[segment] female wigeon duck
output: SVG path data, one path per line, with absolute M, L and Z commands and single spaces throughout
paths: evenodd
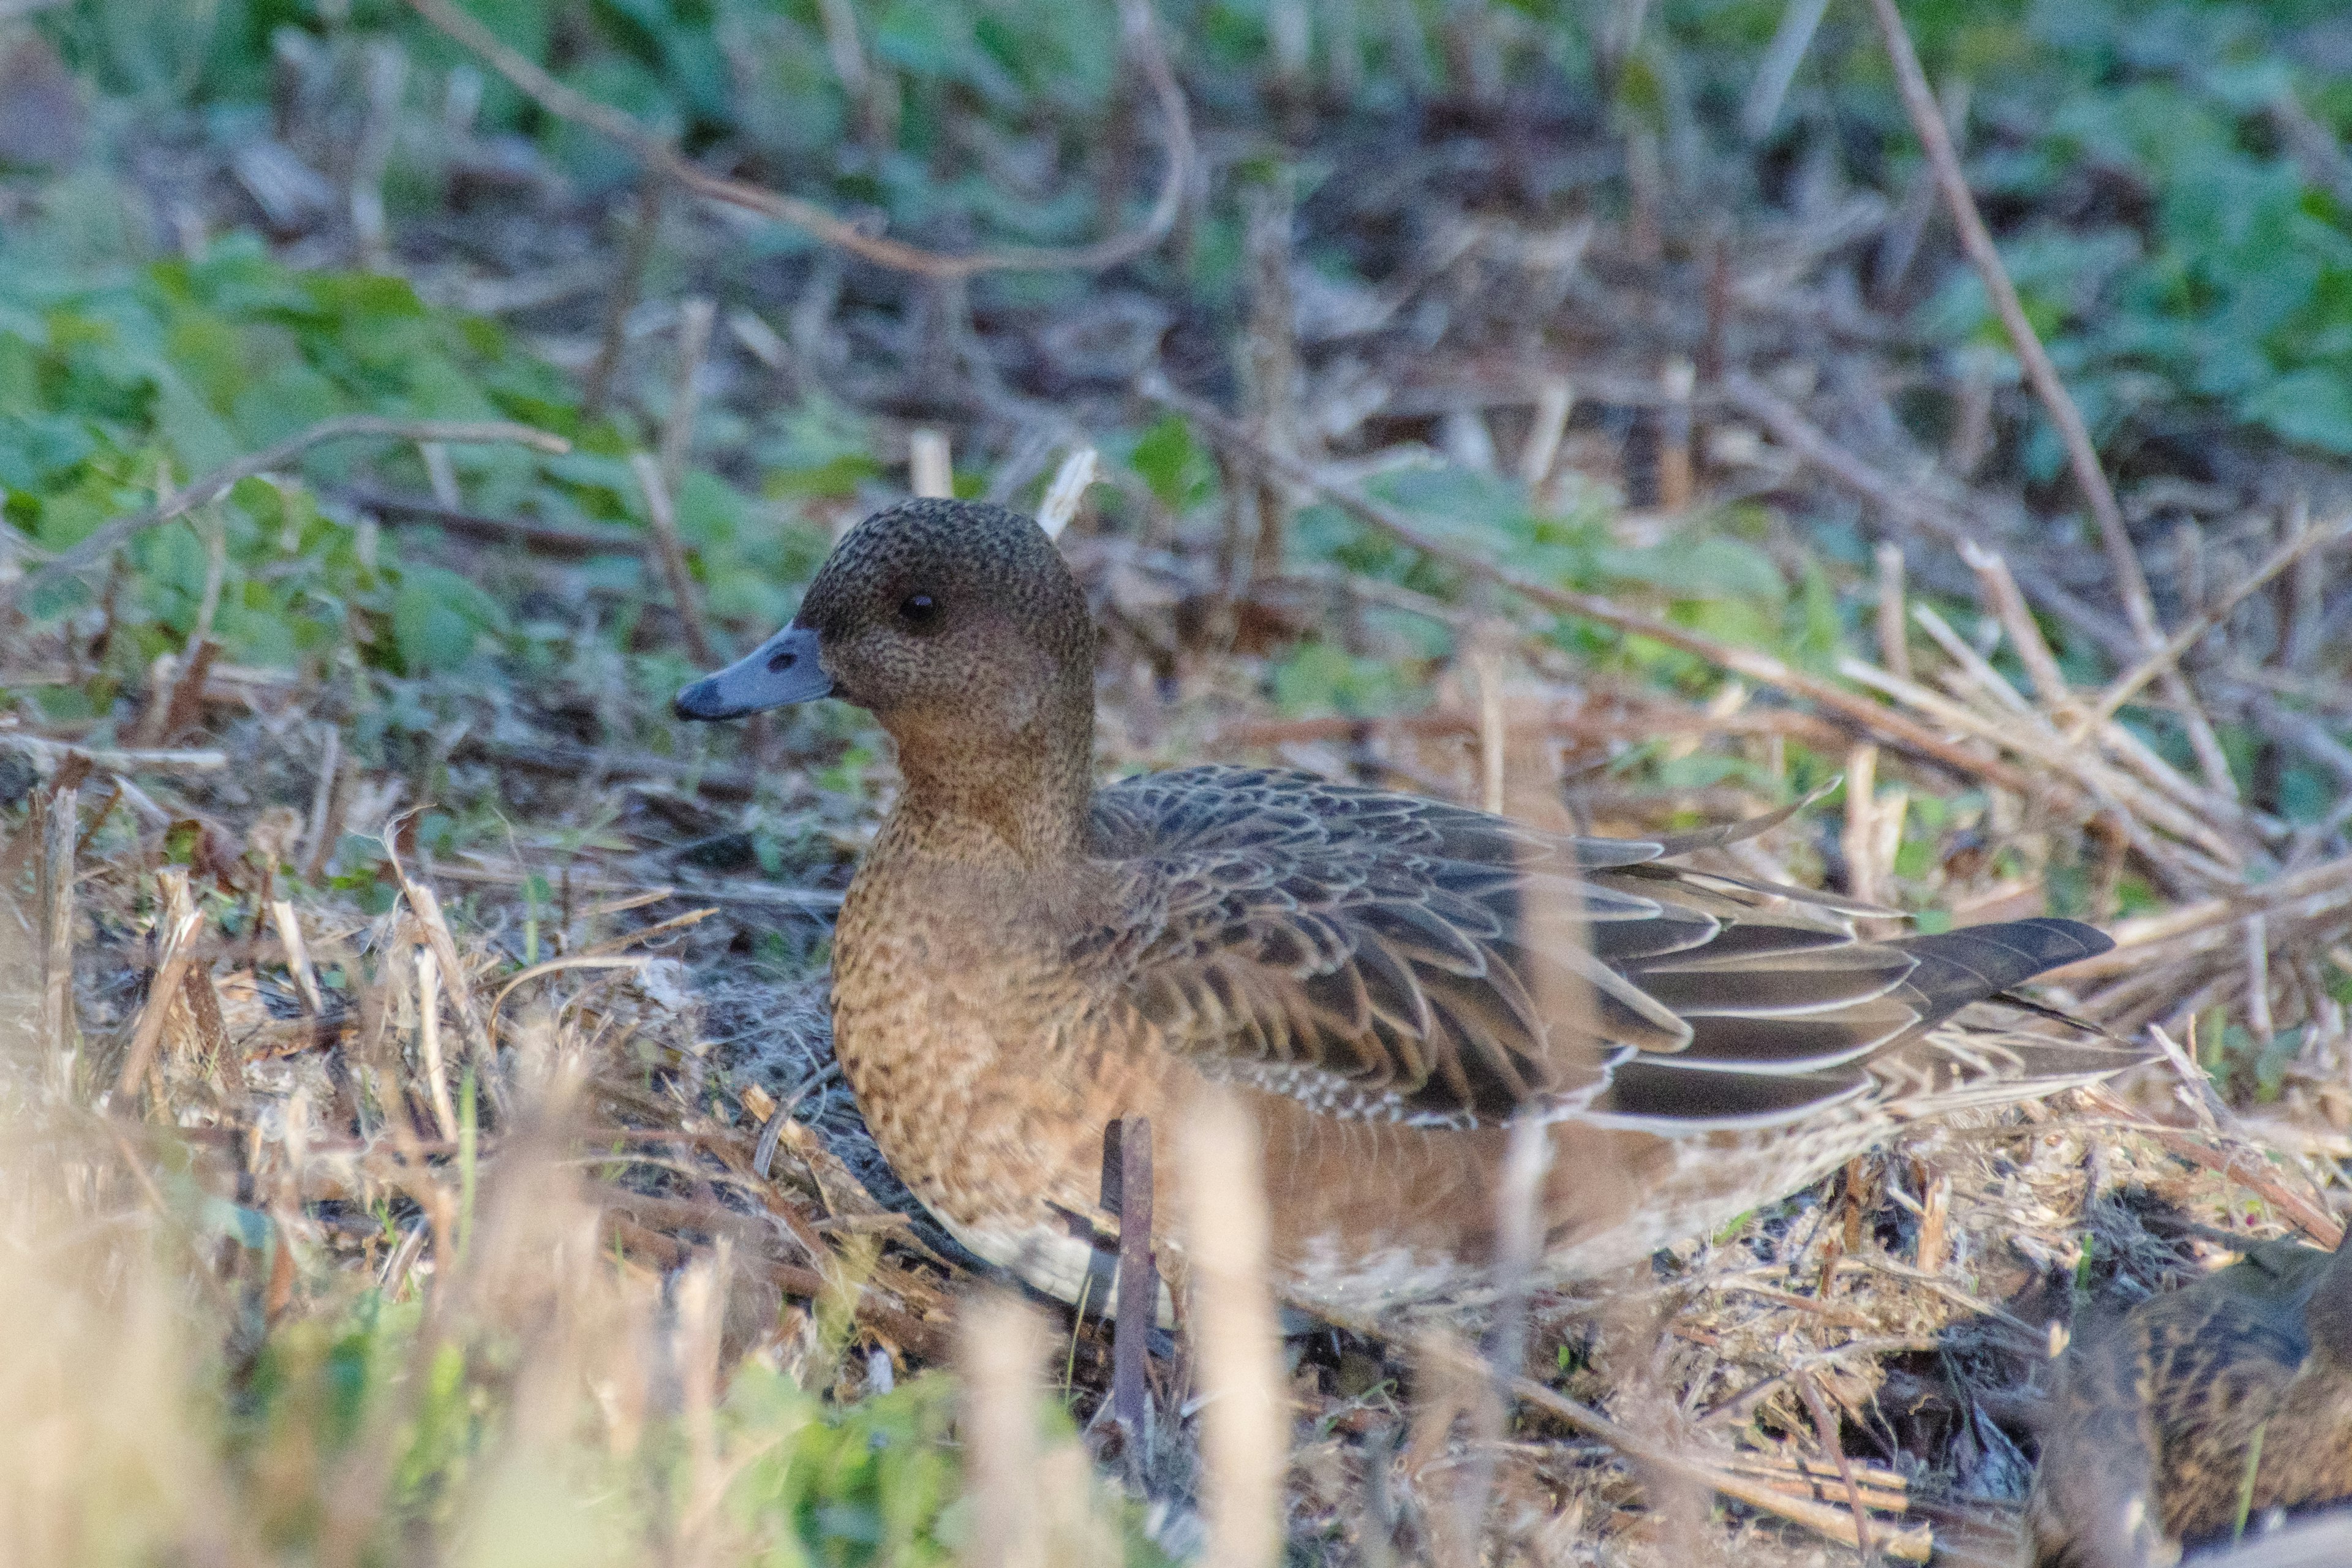
M 2352 1239 L 2331 1254 L 2285 1240 L 2259 1244 L 2231 1268 L 2085 1329 L 2068 1349 L 2042 1436 L 2042 1455 L 2028 1511 L 2028 1562 L 2035 1568 L 2158 1568 L 2179 1561 L 2181 1550 L 2227 1540 L 2247 1521 L 2257 1528 L 2272 1510 L 2299 1511 L 2352 1500 Z
M 2115 1071 L 2128 1057 L 2020 1032 L 1959 1028 L 1959 1010 L 2111 943 L 2086 925 L 2047 918 L 1892 941 L 1859 941 L 1839 900 L 1663 863 L 1727 834 L 1643 842 L 1558 837 L 1461 806 L 1281 771 L 1207 764 L 1095 786 L 1092 757 L 1096 635 L 1082 591 L 1037 523 L 995 505 L 925 499 L 888 508 L 847 532 L 811 583 L 794 621 L 745 659 L 684 689 L 677 713 L 714 721 L 830 695 L 868 709 L 895 741 L 904 787 L 849 889 L 835 935 L 835 1048 L 877 1143 L 921 1201 L 971 1250 L 1067 1300 L 1115 1255 L 1117 1220 L 1101 1206 L 1106 1125 L 1139 1114 L 1169 1130 L 1204 1082 L 1234 1085 L 1262 1126 L 1278 1289 L 1295 1305 L 1355 1322 L 1416 1301 L 1475 1298 L 1495 1241 L 1494 1196 L 1513 1122 L 1539 1119 L 1553 1154 L 1541 1190 L 1546 1279 L 1592 1277 L 1810 1184 L 1912 1118 L 2041 1095 Z M 1158 1186 L 1172 1197 L 1178 1141 L 1163 1136 Z

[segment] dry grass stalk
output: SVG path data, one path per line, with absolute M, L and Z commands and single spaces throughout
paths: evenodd
M 688 649 L 697 661 L 707 668 L 719 662 L 676 520 L 674 490 L 665 476 L 663 463 L 652 455 L 641 451 L 631 456 L 630 465 L 645 502 L 656 563 L 663 574 Z
M 1012 1298 L 989 1290 L 966 1300 L 959 1314 L 960 1362 L 966 1380 L 964 1425 L 972 1528 L 964 1560 L 972 1568 L 1026 1568 L 1044 1560 L 1045 1519 L 1034 1495 L 1039 1458 L 1035 1407 L 1038 1371 L 1045 1358 L 1045 1338 L 1034 1312 Z
M 909 491 L 918 498 L 948 499 L 954 495 L 950 448 L 948 435 L 936 427 L 919 426 L 908 433 Z
M 187 895 L 185 873 L 169 868 L 158 876 L 164 888 L 162 911 L 157 921 L 158 952 L 153 977 L 114 1086 L 118 1100 L 127 1106 L 153 1064 L 173 1005 L 179 997 L 193 958 L 193 948 L 203 921 Z
M 1065 458 L 1049 485 L 1036 514 L 1039 524 L 1050 537 L 1058 538 L 1076 515 L 1087 489 L 1096 481 L 1099 457 L 1096 448 L 1090 445 L 1078 447 Z
M 1551 478 L 1575 403 L 1573 384 L 1566 375 L 1547 375 L 1538 382 L 1532 422 L 1517 464 L 1518 477 L 1533 490 L 1538 490 Z
M 1230 1091 L 1213 1087 L 1191 1107 L 1182 1124 L 1185 1262 L 1192 1300 L 1191 1318 L 1202 1391 L 1202 1452 L 1208 1539 L 1202 1560 L 1212 1568 L 1266 1568 L 1280 1559 L 1288 1420 L 1274 1306 L 1267 1286 L 1268 1237 L 1258 1131 L 1246 1109 Z
M 410 875 L 398 854 L 397 842 L 402 829 L 413 811 L 388 826 L 383 837 L 389 862 L 407 900 L 415 923 L 432 948 L 473 1060 L 486 1073 L 491 1063 L 490 1042 L 455 939 L 432 888 Z
M 1904 555 L 1899 546 L 1883 542 L 1875 547 L 1874 555 L 1877 580 L 1876 632 L 1881 664 L 1901 679 L 1913 679 L 1906 616 L 1906 574 Z
M 425 1068 L 431 1107 L 443 1139 L 454 1142 L 458 1135 L 458 1123 L 441 1040 L 441 967 L 431 946 L 420 946 L 414 949 L 416 980 L 415 998 L 419 1054 Z

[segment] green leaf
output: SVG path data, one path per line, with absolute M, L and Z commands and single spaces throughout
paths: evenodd
M 497 603 L 470 579 L 438 567 L 412 567 L 404 570 L 394 600 L 392 619 L 395 651 L 404 672 L 413 675 L 457 667 L 473 656 L 482 633 L 504 629 L 505 616 Z

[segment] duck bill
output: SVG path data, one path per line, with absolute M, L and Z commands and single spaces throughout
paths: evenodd
M 683 689 L 674 700 L 674 711 L 681 720 L 715 721 L 740 718 L 774 708 L 826 697 L 834 684 L 820 664 L 817 633 L 797 625 L 786 626 L 742 659 Z

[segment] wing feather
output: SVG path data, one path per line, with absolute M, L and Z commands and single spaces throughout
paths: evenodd
M 1279 771 L 1202 767 L 1127 780 L 1097 795 L 1094 847 L 1115 880 L 1116 930 L 1085 932 L 1072 945 L 1102 975 L 1101 1005 L 1142 1023 L 1207 1071 L 1255 1082 L 1332 1113 L 1467 1125 L 1580 1112 L 1684 1125 L 1756 1125 L 1786 1119 L 1875 1089 L 1931 1092 L 2016 1070 L 2021 1054 L 2006 1045 L 1958 1052 L 1917 1044 L 1960 1007 L 1997 995 L 2043 969 L 2105 948 L 2106 938 L 2073 921 L 2042 921 L 1887 942 L 1857 939 L 1851 900 L 1659 863 L 1662 857 L 1742 837 L 1751 824 L 1654 842 L 1559 837 L 1461 807 Z

